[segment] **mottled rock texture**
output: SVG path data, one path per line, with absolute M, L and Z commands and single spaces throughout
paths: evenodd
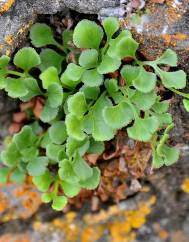
M 0 27 L 1 31 L 0 38 L 0 54 L 4 53 L 9 54 L 14 50 L 25 37 L 31 24 L 36 20 L 37 15 L 42 14 L 54 14 L 61 11 L 65 11 L 68 9 L 76 10 L 82 13 L 98 13 L 103 8 L 114 7 L 118 4 L 119 6 L 119 1 L 115 0 L 45 0 L 41 1 L 33 0 L 15 0 L 17 1 L 9 0 L 0 0 Z
M 141 51 L 147 59 L 153 59 L 162 53 L 162 51 L 169 47 L 177 51 L 179 58 L 179 62 L 184 69 L 189 73 L 188 55 L 189 49 L 189 29 L 188 25 L 189 9 L 189 0 L 152 0 L 146 1 L 146 6 L 142 0 L 128 0 L 124 1 L 116 0 L 44 0 L 40 1 L 34 0 L 0 0 L 0 27 L 1 31 L 0 38 L 0 54 L 4 53 L 11 54 L 17 46 L 19 46 L 24 40 L 30 26 L 36 19 L 39 14 L 54 14 L 58 12 L 65 12 L 69 9 L 74 10 L 81 13 L 96 14 L 100 17 L 112 15 L 118 16 L 123 19 L 123 27 L 131 29 L 141 44 Z M 140 9 L 140 11 L 135 10 Z

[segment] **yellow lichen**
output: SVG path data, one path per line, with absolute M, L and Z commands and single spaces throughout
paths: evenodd
M 167 240 L 169 236 L 169 233 L 165 230 L 163 229 L 159 231 L 159 236 L 161 240 Z
M 82 219 L 77 217 L 77 214 L 74 212 L 69 212 L 65 214 L 63 219 L 60 218 L 56 219 L 51 223 L 45 223 L 37 221 L 33 225 L 33 229 L 39 231 L 37 232 L 45 233 L 50 230 L 55 231 L 57 230 L 61 235 L 62 241 L 77 242 L 75 241 L 88 242 L 95 242 L 99 240 L 104 240 L 104 236 L 108 237 L 110 242 L 131 242 L 136 238 L 137 234 L 137 229 L 141 228 L 145 224 L 147 220 L 147 216 L 151 213 L 152 209 L 152 205 L 156 202 L 156 196 L 151 196 L 148 200 L 141 202 L 137 202 L 134 207 L 126 209 L 125 208 L 121 208 L 117 205 L 111 206 L 106 210 L 102 210 L 96 214 L 90 213 L 86 214 Z
M 186 178 L 183 182 L 181 186 L 182 190 L 187 193 L 189 193 L 189 178 Z
M 0 15 L 3 14 L 3 13 L 8 11 L 14 3 L 16 1 L 14 0 L 7 0 L 0 8 Z
M 162 37 L 164 41 L 167 46 L 175 46 L 177 45 L 179 41 L 183 41 L 187 39 L 188 37 L 186 34 L 182 33 L 177 33 L 173 35 L 167 34 L 162 34 L 161 37 Z
M 9 56 L 10 56 L 11 52 L 11 50 L 9 49 L 6 50 L 6 55 Z
M 14 41 L 14 37 L 11 35 L 7 35 L 4 40 L 5 40 L 6 43 L 10 45 L 12 45 L 13 41 Z

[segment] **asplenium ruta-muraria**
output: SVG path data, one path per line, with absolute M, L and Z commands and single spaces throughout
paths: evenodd
M 50 27 L 45 24 L 37 23 L 31 28 L 30 35 L 32 45 L 36 48 L 42 48 L 40 54 L 33 47 L 26 47 L 19 50 L 13 57 L 14 69 L 10 67 L 10 58 L 6 56 L 0 57 L 0 87 L 6 91 L 10 97 L 26 102 L 37 96 L 44 98 L 44 106 L 40 116 L 41 126 L 35 122 L 24 126 L 20 132 L 14 135 L 9 143 L 1 154 L 1 160 L 5 166 L 0 169 L 0 176 L 1 182 L 5 182 L 8 176 L 11 181 L 22 182 L 27 174 L 33 177 L 33 182 L 42 193 L 42 201 L 51 202 L 54 209 L 61 210 L 66 204 L 69 197 L 77 196 L 81 188 L 94 189 L 98 186 L 100 179 L 100 171 L 98 167 L 91 167 L 83 158 L 86 153 L 102 154 L 104 150 L 104 142 L 113 139 L 120 128 L 126 130 L 129 138 L 139 141 L 150 143 L 153 155 L 152 160 L 152 167 L 158 168 L 164 165 L 168 166 L 176 162 L 179 156 L 179 150 L 168 145 L 169 132 L 173 127 L 172 116 L 168 113 L 169 103 L 159 95 L 158 87 L 163 86 L 167 89 L 184 97 L 183 102 L 185 108 L 189 112 L 189 95 L 178 91 L 186 86 L 186 75 L 183 70 L 166 72 L 164 66 L 177 67 L 177 55 L 171 49 L 167 49 L 162 56 L 153 61 L 142 61 L 138 59 L 137 52 L 139 45 L 133 38 L 130 32 L 126 30 L 120 30 L 119 22 L 116 18 L 110 17 L 102 21 L 102 26 L 88 20 L 83 20 L 78 23 L 73 31 L 65 30 L 62 35 L 62 43 L 57 42 Z M 118 72 L 118 78 L 111 78 L 110 73 Z M 74 55 L 74 62 L 70 63 L 70 54 Z M 129 64 L 124 64 L 126 59 L 130 59 Z

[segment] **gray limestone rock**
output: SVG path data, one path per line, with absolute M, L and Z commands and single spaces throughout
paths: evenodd
M 82 13 L 98 14 L 101 9 L 105 9 L 109 7 L 114 7 L 118 5 L 119 7 L 119 0 L 58 0 L 45 0 L 41 1 L 31 0 L 15 0 L 17 1 L 9 0 L 0 0 L 0 27 L 1 31 L 0 38 L 0 54 L 11 54 L 17 46 L 19 46 L 20 42 L 24 40 L 29 28 L 36 19 L 37 15 L 44 14 L 54 14 L 60 11 L 66 11 L 66 9 L 70 9 L 75 10 Z

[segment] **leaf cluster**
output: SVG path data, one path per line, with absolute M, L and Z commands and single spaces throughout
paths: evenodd
M 172 116 L 168 112 L 169 102 L 163 100 L 159 93 L 158 88 L 162 86 L 184 97 L 183 103 L 185 108 L 189 112 L 189 95 L 177 90 L 186 87 L 186 74 L 182 70 L 166 72 L 164 66 L 177 67 L 177 54 L 168 48 L 161 57 L 153 61 L 140 61 L 137 55 L 138 44 L 133 38 L 130 32 L 126 30 L 120 31 L 119 22 L 116 18 L 110 17 L 104 20 L 101 26 L 94 22 L 87 20 L 80 21 L 76 26 L 73 32 L 65 30 L 62 35 L 62 43 L 57 42 L 50 27 L 45 24 L 38 23 L 32 26 L 30 33 L 31 43 L 36 48 L 43 48 L 40 53 L 31 47 L 22 48 L 16 53 L 13 59 L 15 69 L 10 68 L 10 58 L 6 56 L 0 57 L 0 88 L 5 90 L 10 97 L 19 99 L 24 102 L 41 95 L 45 101 L 40 120 L 48 127 L 37 133 L 31 124 L 24 126 L 20 132 L 14 135 L 11 142 L 1 154 L 1 160 L 7 166 L 0 169 L 1 182 L 5 182 L 8 176 L 12 181 L 22 182 L 27 174 L 33 177 L 33 181 L 37 188 L 43 193 L 42 198 L 43 202 L 51 202 L 54 209 L 61 210 L 66 204 L 69 197 L 77 196 L 81 188 L 90 189 L 95 189 L 100 181 L 100 170 L 96 167 L 91 167 L 83 158 L 85 153 L 100 154 L 104 152 L 104 142 L 113 139 L 119 129 L 126 129 L 129 138 L 151 144 L 153 155 L 152 164 L 155 169 L 165 165 L 170 165 L 177 161 L 179 156 L 179 150 L 168 145 L 169 132 L 173 126 Z M 111 73 L 119 72 L 120 78 L 111 78 Z M 75 62 L 70 62 L 70 53 L 75 57 Z M 41 73 L 37 76 L 33 74 L 36 68 Z M 124 62 L 127 58 L 131 59 L 130 63 Z

